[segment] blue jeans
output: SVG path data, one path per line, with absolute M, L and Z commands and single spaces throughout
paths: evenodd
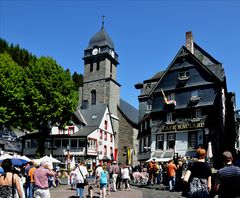
M 76 188 L 77 197 L 78 196 L 80 196 L 80 198 L 84 198 L 83 197 L 84 188 Z
M 169 188 L 170 192 L 172 190 L 174 190 L 176 178 L 176 176 L 171 176 L 173 177 L 169 177 Z
M 34 192 L 34 183 L 32 182 L 30 182 L 29 191 L 29 198 L 33 198 Z

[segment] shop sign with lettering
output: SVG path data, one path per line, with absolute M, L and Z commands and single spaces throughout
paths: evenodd
M 162 131 L 175 131 L 184 130 L 191 129 L 200 128 L 204 128 L 205 124 L 204 122 L 199 122 L 201 123 L 192 123 L 182 124 L 166 125 L 163 129 Z

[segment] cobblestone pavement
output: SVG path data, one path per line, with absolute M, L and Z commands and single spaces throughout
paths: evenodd
M 181 192 L 170 192 L 167 190 L 163 188 L 155 186 L 132 186 L 132 190 L 130 191 L 123 191 L 111 192 L 111 194 L 106 196 L 106 198 L 181 198 L 184 196 L 181 196 Z M 51 198 L 74 198 L 76 193 L 75 194 L 75 190 L 71 190 L 69 186 L 65 185 L 63 185 L 57 188 L 54 188 L 50 190 L 51 194 Z M 99 198 L 99 189 L 95 187 L 94 188 L 94 198 Z M 88 197 L 87 187 L 86 189 L 85 187 L 84 194 L 84 198 Z

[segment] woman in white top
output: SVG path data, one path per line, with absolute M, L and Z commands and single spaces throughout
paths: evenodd
M 79 166 L 76 168 L 74 172 L 75 172 L 76 178 L 75 177 L 76 181 L 76 190 L 77 196 L 80 196 L 78 197 L 83 198 L 84 186 L 84 179 L 88 176 L 88 172 L 86 167 L 85 167 L 83 162 L 81 162 Z
M 129 169 L 127 165 L 124 165 L 123 168 L 123 176 L 122 174 L 123 183 L 125 183 L 125 189 L 129 191 L 131 190 L 130 187 L 129 180 L 130 182 L 130 173 Z

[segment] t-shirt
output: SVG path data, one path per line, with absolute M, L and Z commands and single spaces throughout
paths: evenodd
M 108 171 L 104 170 L 103 169 L 100 173 L 100 183 L 103 184 L 107 184 L 108 182 Z
M 188 169 L 190 172 L 191 170 L 191 178 L 195 177 L 200 178 L 206 179 L 210 176 L 212 175 L 211 170 L 208 164 L 204 162 L 201 162 L 197 161 L 191 164 L 189 164 Z
M 216 182 L 220 184 L 219 191 L 219 197 L 229 197 L 227 198 L 237 197 L 237 192 L 239 197 L 240 195 L 240 168 L 232 165 L 228 165 L 218 171 L 217 174 Z
M 169 163 L 167 168 L 168 176 L 171 177 L 175 176 L 176 174 L 176 170 L 177 168 L 175 164 L 173 163 Z

